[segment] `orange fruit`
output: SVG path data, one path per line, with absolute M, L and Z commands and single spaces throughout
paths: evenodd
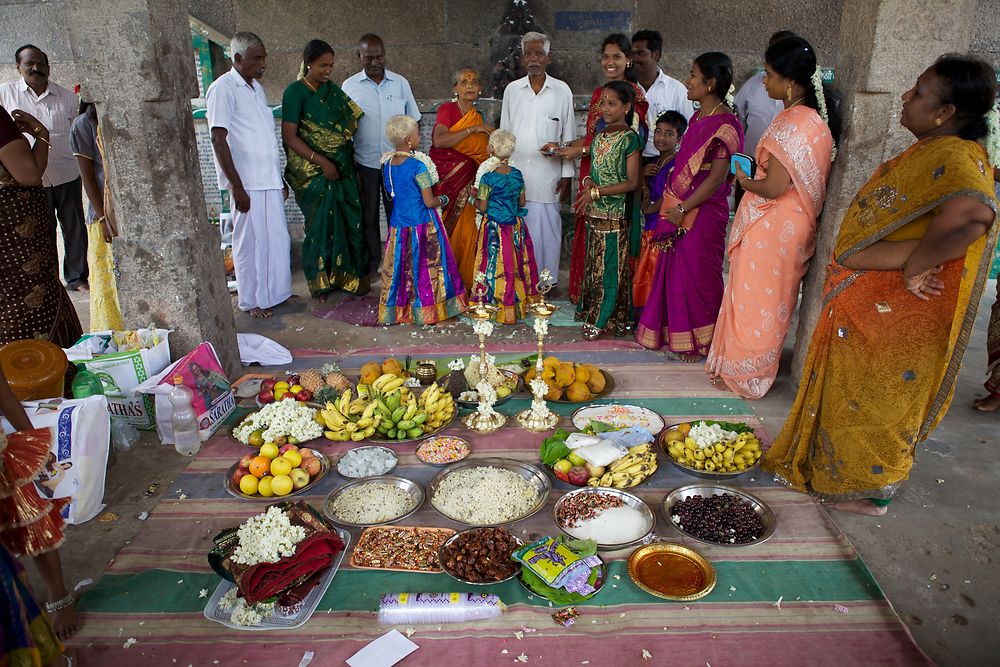
M 271 461 L 267 456 L 255 456 L 251 462 L 249 468 L 252 475 L 258 478 L 260 478 L 267 474 Z

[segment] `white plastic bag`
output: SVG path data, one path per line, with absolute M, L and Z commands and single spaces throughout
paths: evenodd
M 51 453 L 45 469 L 36 481 L 36 487 L 43 498 L 73 498 L 63 510 L 63 517 L 68 524 L 79 524 L 91 520 L 103 510 L 106 470 L 110 446 L 110 419 L 106 397 L 101 394 L 81 399 L 36 401 L 22 403 L 33 426 L 37 428 L 49 428 L 53 433 Z M 12 432 L 13 428 L 5 419 L 2 424 L 5 432 Z

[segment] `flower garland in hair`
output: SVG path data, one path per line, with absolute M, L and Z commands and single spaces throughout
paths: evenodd
M 477 197 L 482 177 L 486 174 L 493 171 L 504 163 L 511 167 L 515 166 L 511 159 L 502 160 L 494 156 L 490 156 L 478 168 L 473 185 L 474 197 Z M 477 229 L 481 227 L 484 214 L 477 209 L 476 216 L 476 225 Z
M 986 122 L 988 126 L 988 132 L 985 141 L 985 145 L 990 165 L 995 168 L 1000 168 L 1000 105 L 995 105 L 986 115 Z
M 813 86 L 817 100 L 818 112 L 822 120 L 829 126 L 829 117 L 823 85 L 821 68 L 817 66 L 811 78 L 811 82 Z M 834 142 L 831 152 L 831 163 L 835 160 L 837 153 L 837 147 Z
M 732 109 L 735 109 L 735 94 L 736 90 L 734 85 L 731 84 L 723 100 L 726 105 Z

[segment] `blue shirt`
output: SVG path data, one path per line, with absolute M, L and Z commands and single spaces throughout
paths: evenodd
M 381 155 L 394 149 L 385 136 L 385 125 L 392 116 L 406 114 L 419 121 L 421 114 L 408 82 L 404 77 L 386 69 L 381 83 L 377 84 L 362 71 L 350 77 L 344 81 L 342 88 L 361 108 L 364 113 L 359 122 L 359 126 L 354 136 L 355 162 L 369 168 L 379 168 Z
M 392 165 L 390 160 L 382 166 L 383 183 L 393 202 L 392 212 L 389 221 L 389 226 L 398 228 L 415 227 L 434 221 L 434 216 L 431 209 L 426 206 L 423 199 L 422 189 L 432 187 L 430 174 L 424 163 L 414 158 L 408 158 L 398 165 Z

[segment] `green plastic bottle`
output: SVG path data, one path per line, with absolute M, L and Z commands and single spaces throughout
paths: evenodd
M 96 395 L 104 395 L 103 384 L 99 376 L 91 372 L 82 366 L 78 366 L 78 371 L 72 382 L 71 389 L 73 396 L 78 399 Z

